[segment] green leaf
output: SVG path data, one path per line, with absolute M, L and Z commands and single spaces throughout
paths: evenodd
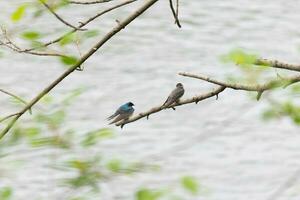
M 92 163 L 89 161 L 74 160 L 70 160 L 69 162 L 68 160 L 68 165 L 69 167 L 77 169 L 81 171 L 84 171 L 88 169 L 92 166 Z
M 62 7 L 66 6 L 70 4 L 69 1 L 70 0 L 60 0 L 59 4 L 58 5 L 59 8 Z
M 53 101 L 54 100 L 53 97 L 48 94 L 44 96 L 41 100 L 41 102 L 47 104 L 51 104 Z
M 66 114 L 64 110 L 58 110 L 49 114 L 38 114 L 36 117 L 37 122 L 41 122 L 47 124 L 50 128 L 57 129 L 64 121 L 66 117 Z
M 68 44 L 72 43 L 76 41 L 76 37 L 75 33 L 70 33 L 72 34 L 68 34 L 62 38 L 59 42 L 60 46 L 64 46 Z
M 31 40 L 35 40 L 40 38 L 41 37 L 40 33 L 39 33 L 35 31 L 27 31 L 23 33 L 22 32 L 22 36 L 24 39 Z
M 104 128 L 99 130 L 98 130 L 87 133 L 84 139 L 82 140 L 81 145 L 85 147 L 91 146 L 97 144 L 97 142 L 103 139 L 110 138 L 111 138 L 115 135 L 114 134 L 112 130 L 113 129 Z
M 5 188 L 0 189 L 0 199 L 3 200 L 8 200 L 12 197 L 12 193 L 13 193 L 11 188 L 7 187 L 3 187 Z
M 35 127 L 32 127 L 24 129 L 24 132 L 26 135 L 27 136 L 30 138 L 33 138 L 39 135 L 41 131 L 39 128 Z
M 106 166 L 107 166 L 107 168 L 113 172 L 119 172 L 122 168 L 122 162 L 119 160 L 115 159 L 108 162 Z
M 34 48 L 39 48 L 39 50 L 45 49 L 45 47 L 44 43 L 38 41 L 32 40 L 31 41 L 31 47 Z
M 140 189 L 140 190 L 136 192 L 135 197 L 136 200 L 158 200 L 161 196 L 162 198 L 163 193 L 159 191 L 154 191 L 149 189 L 144 188 Z
M 64 57 L 60 57 L 61 62 L 65 65 L 74 65 L 78 62 L 78 58 L 74 56 L 62 56 Z
M 193 194 L 197 194 L 199 189 L 198 186 L 197 180 L 193 177 L 189 176 L 185 176 L 181 178 L 181 183 L 182 187 L 188 191 Z
M 278 117 L 279 114 L 278 111 L 277 111 L 273 109 L 269 109 L 264 111 L 262 116 L 263 120 L 268 120 Z
M 27 7 L 27 4 L 23 4 L 17 8 L 12 14 L 11 16 L 11 20 L 14 22 L 20 21 L 24 15 Z
M 85 88 L 78 88 L 76 89 L 75 89 L 68 94 L 62 101 L 63 104 L 66 105 L 70 105 L 71 101 L 72 102 L 85 91 Z
M 85 32 L 84 32 L 83 36 L 87 38 L 90 38 L 95 37 L 99 35 L 99 31 L 97 30 L 90 30 Z
M 255 63 L 258 57 L 257 55 L 253 54 L 249 54 L 244 52 L 243 50 L 239 49 L 235 49 L 228 53 L 227 55 L 221 56 L 221 61 L 226 62 L 232 62 L 239 65 L 243 66 L 247 66 L 246 67 Z
M 63 138 L 55 136 L 51 137 L 46 137 L 34 139 L 31 140 L 30 143 L 32 147 L 42 147 L 47 146 L 63 148 L 65 149 L 70 148 L 70 144 L 68 140 L 66 140 Z

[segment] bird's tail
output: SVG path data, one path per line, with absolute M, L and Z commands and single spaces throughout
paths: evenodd
M 167 98 L 167 100 L 163 103 L 161 107 L 164 108 L 168 107 L 170 105 L 169 98 Z
M 107 120 L 110 120 L 117 116 L 117 113 L 114 113 L 114 114 L 108 117 Z
M 119 115 L 119 116 L 114 119 L 114 120 L 109 123 L 109 125 L 112 124 L 116 123 L 122 120 L 128 119 L 129 116 L 127 116 Z

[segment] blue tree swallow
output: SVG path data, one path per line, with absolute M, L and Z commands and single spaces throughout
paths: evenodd
M 179 99 L 183 96 L 185 91 L 182 84 L 181 83 L 177 83 L 176 87 L 171 93 L 168 97 L 166 101 L 164 102 L 163 107 L 165 108 L 172 105 L 172 104 L 180 102 L 179 101 Z M 174 108 L 173 108 L 174 110 L 176 109 Z
M 129 103 L 126 103 L 119 107 L 114 114 L 107 118 L 107 120 L 113 120 L 111 119 L 116 118 L 108 124 L 111 124 L 116 123 L 121 121 L 124 120 L 128 120 L 131 115 L 133 114 L 134 110 L 133 106 L 135 105 L 131 102 L 127 102 Z

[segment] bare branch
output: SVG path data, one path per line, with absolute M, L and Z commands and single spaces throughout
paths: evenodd
M 188 99 L 182 100 L 181 99 L 178 103 L 168 106 L 167 108 L 172 108 L 183 105 L 188 104 L 195 103 L 197 104 L 198 102 L 211 97 L 216 96 L 220 93 L 224 91 L 226 87 L 222 86 L 219 87 L 207 93 L 198 95 Z M 131 123 L 145 117 L 149 118 L 150 115 L 161 111 L 165 109 L 166 108 L 161 106 L 163 105 L 160 105 L 152 108 L 148 111 L 140 113 L 126 121 L 123 121 L 116 124 L 116 126 L 121 126 L 121 128 L 126 124 Z
M 287 86 L 300 81 L 300 75 L 291 76 L 287 78 L 279 79 L 278 78 L 265 83 L 260 85 L 261 84 L 251 85 L 246 85 L 235 83 L 229 83 L 210 78 L 210 77 L 202 75 L 198 75 L 190 73 L 182 72 L 180 72 L 179 75 L 199 79 L 215 84 L 229 88 L 237 90 L 254 91 L 258 92 L 257 100 L 258 98 L 258 101 L 264 91 L 279 87 L 287 87 Z
M 150 7 L 159 0 L 149 0 L 133 13 L 126 18 L 126 19 L 116 26 L 109 32 L 99 41 L 74 65 L 67 70 L 49 85 L 27 104 L 27 106 L 23 108 L 20 112 L 20 114 L 15 116 L 0 134 L 0 139 L 2 139 L 8 132 L 13 126 L 18 119 L 33 106 L 44 96 L 48 93 L 62 81 L 79 67 L 91 56 L 100 48 L 111 38 L 116 34 L 122 30 L 129 24 L 148 9 Z
M 12 117 L 20 114 L 21 113 L 13 113 L 15 114 L 11 114 L 7 116 L 0 119 L 0 123 L 1 123 L 6 120 Z
M 0 89 L 0 93 L 1 92 L 10 96 L 14 98 L 24 104 L 27 105 L 27 102 L 20 97 L 14 94 L 3 89 Z
M 179 0 L 176 0 L 176 16 L 178 20 L 179 12 Z
M 69 1 L 69 3 L 74 4 L 89 5 L 93 4 L 106 3 L 114 0 L 95 0 L 93 1 Z
M 39 0 L 41 4 L 43 4 L 49 11 L 51 13 L 60 21 L 67 26 L 68 26 L 76 30 L 82 30 L 80 31 L 85 30 L 87 29 L 81 29 L 76 27 L 72 25 L 66 21 L 55 12 L 47 3 L 46 4 L 44 0 Z
M 16 44 L 8 37 L 7 32 L 2 26 L 1 28 L 2 34 L 5 40 L 6 41 L 0 41 L 0 44 L 16 52 L 21 53 L 25 53 L 33 55 L 44 56 L 53 56 L 64 57 L 65 55 L 60 53 L 46 52 L 31 51 L 27 51 L 22 49 Z
M 300 72 L 300 65 L 297 65 L 285 63 L 275 60 L 261 59 L 257 59 L 255 63 L 253 64 L 257 65 L 261 65 L 268 66 L 275 68 L 285 69 L 293 71 L 296 71 Z
M 172 0 L 169 0 L 170 8 L 174 17 L 175 21 L 175 22 L 180 29 L 181 27 L 180 20 L 179 22 L 178 16 L 174 8 Z
M 82 28 L 97 18 L 113 10 L 126 5 L 134 2 L 138 0 L 128 0 L 114 6 L 112 6 L 112 7 L 100 12 L 93 16 L 89 18 L 85 21 L 84 22 L 80 22 L 80 25 L 76 27 L 77 28 L 70 31 L 71 32 L 66 33 L 59 37 L 44 44 L 39 47 L 26 49 L 22 51 L 27 52 L 28 52 L 41 48 L 47 47 L 60 41 L 67 36 L 75 32 L 79 29 Z

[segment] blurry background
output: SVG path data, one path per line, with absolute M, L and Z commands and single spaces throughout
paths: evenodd
M 262 112 L 268 104 L 264 98 L 258 102 L 249 97 L 247 92 L 228 90 L 220 94 L 217 102 L 214 97 L 196 104 L 179 107 L 174 111 L 170 109 L 150 116 L 150 120 L 143 119 L 127 125 L 122 129 L 107 125 L 106 117 L 110 116 L 124 102 L 131 101 L 135 104 L 136 113 L 147 110 L 162 103 L 178 82 L 182 82 L 186 89 L 185 98 L 206 92 L 217 86 L 197 80 L 177 76 L 178 71 L 201 73 L 225 80 L 228 75 L 241 73 L 236 66 L 221 62 L 220 57 L 235 48 L 241 48 L 254 52 L 263 57 L 295 63 L 299 62 L 300 30 L 298 26 L 300 18 L 300 2 L 295 0 L 287 1 L 283 0 L 263 1 L 256 0 L 206 1 L 189 0 L 180 2 L 180 15 L 182 30 L 176 27 L 167 1 L 160 1 L 139 18 L 114 37 L 84 64 L 84 71 L 73 73 L 49 94 L 55 99 L 51 105 L 40 103 L 33 109 L 34 113 L 50 112 L 58 108 L 68 92 L 81 88 L 85 91 L 66 108 L 67 117 L 60 126 L 62 130 L 75 129 L 74 142 L 81 140 L 87 132 L 101 128 L 113 128 L 114 137 L 106 139 L 88 148 L 84 149 L 75 144 L 71 150 L 40 146 L 36 147 L 28 146 L 24 141 L 16 145 L 1 147 L 0 168 L 0 187 L 12 187 L 15 199 L 68 199 L 78 191 L 62 186 L 61 180 L 72 176 L 74 173 L 57 170 L 62 160 L 85 158 L 98 155 L 105 163 L 112 159 L 143 163 L 158 166 L 159 169 L 143 170 L 131 175 L 121 174 L 99 182 L 101 192 L 91 195 L 90 199 L 134 199 L 135 192 L 141 187 L 158 188 L 171 187 L 172 193 L 188 199 L 231 200 L 237 199 L 250 200 L 265 200 L 299 168 L 300 144 L 299 128 L 288 118 L 266 122 L 262 120 Z M 57 59 L 14 53 L 7 49 L 0 49 L 3 55 L 0 60 L 0 87 L 20 95 L 29 100 L 66 69 Z M 20 23 L 12 23 L 10 19 L 11 13 L 25 0 L 0 1 L 0 23 L 12 32 L 14 40 L 18 41 L 18 33 L 27 29 L 51 34 L 45 36 L 44 41 L 62 33 L 67 29 L 51 15 L 47 13 L 35 20 L 27 17 Z M 115 19 L 122 19 L 145 1 L 140 1 L 134 4 L 124 7 L 104 16 L 86 27 L 99 30 L 99 36 L 88 41 L 81 46 L 84 53 L 100 37 L 116 24 Z M 58 11 L 66 20 L 75 24 L 112 4 L 99 4 L 88 6 L 73 6 Z M 197 179 L 201 191 L 195 196 L 176 186 L 183 176 L 191 176 Z M 6 96 L 1 94 L 1 117 L 20 109 L 20 105 L 14 105 Z M 280 199 L 298 199 L 300 192 L 300 183 L 296 183 L 283 193 Z M 33 117 L 27 114 L 19 123 L 21 127 L 32 123 Z M 276 76 L 276 70 L 271 69 L 270 74 Z M 20 40 L 18 44 L 26 46 L 26 42 Z

